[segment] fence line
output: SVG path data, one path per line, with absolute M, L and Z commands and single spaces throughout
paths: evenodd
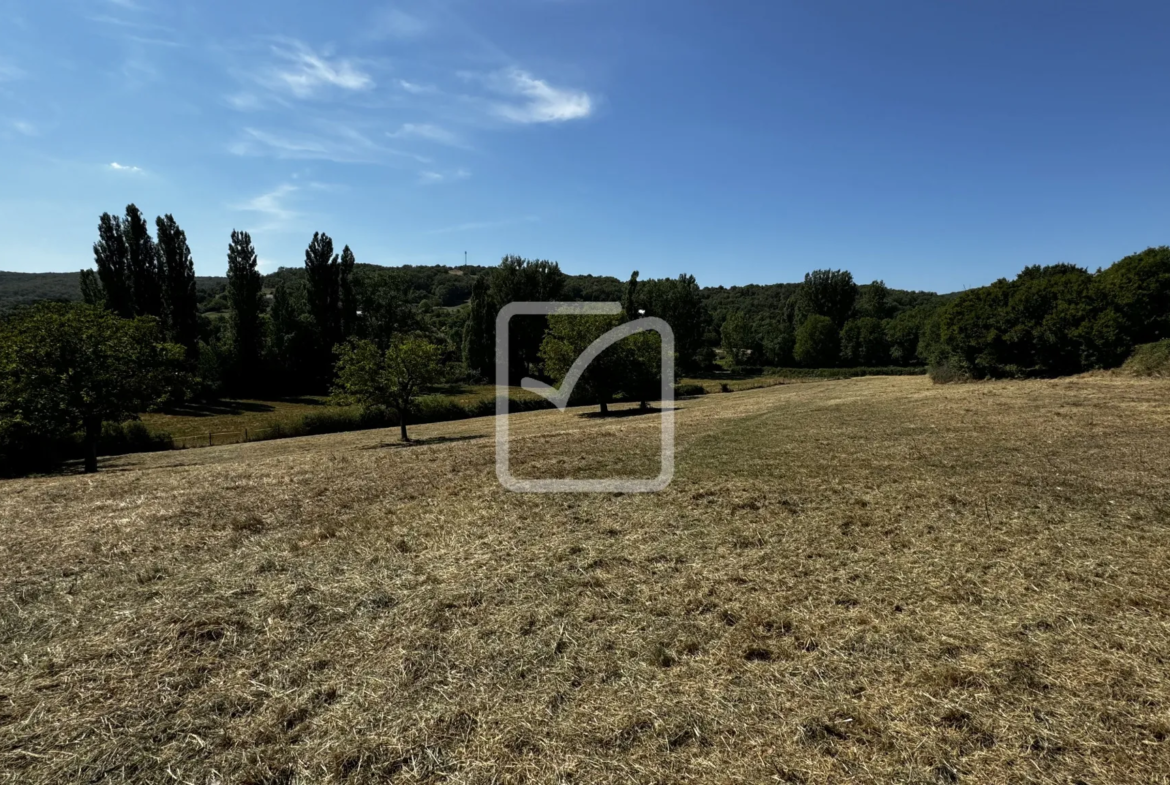
M 199 447 L 206 447 L 241 443 L 256 440 L 266 434 L 279 430 L 277 426 L 266 428 L 247 428 L 239 430 L 214 432 L 210 431 L 205 434 L 193 434 L 185 436 L 172 436 L 172 441 L 175 447 L 181 449 Z

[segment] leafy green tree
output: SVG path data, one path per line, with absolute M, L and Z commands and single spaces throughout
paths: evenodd
M 867 317 L 882 320 L 890 317 L 890 292 L 884 281 L 876 280 L 860 290 L 856 303 L 856 310 L 859 317 Z
M 562 382 L 575 361 L 594 341 L 624 321 L 624 315 L 583 315 L 555 314 L 548 317 L 548 330 L 542 342 L 539 355 L 544 364 L 545 371 L 558 385 Z M 608 406 L 623 388 L 635 386 L 635 371 L 628 338 L 606 349 L 588 365 L 573 390 L 574 400 L 590 400 L 598 403 L 602 414 L 608 413 Z
M 263 334 L 261 316 L 263 310 L 262 291 L 262 278 L 258 270 L 257 255 L 248 232 L 233 230 L 228 251 L 227 290 L 232 346 L 232 356 L 237 384 L 242 391 L 251 392 L 254 388 L 263 346 Z
M 858 294 L 858 288 L 850 272 L 841 270 L 817 270 L 805 275 L 804 280 L 797 292 L 795 302 L 794 323 L 802 326 L 810 315 L 820 315 L 829 317 L 838 331 L 852 315 Z
M 843 365 L 856 367 L 860 366 L 867 367 L 885 366 L 889 361 L 889 347 L 882 322 L 875 317 L 864 317 L 848 321 L 840 332 L 840 360 Z
M 93 247 L 97 275 L 104 295 L 106 307 L 125 319 L 135 315 L 134 298 L 131 277 L 129 271 L 128 251 L 122 219 L 104 212 L 99 219 L 99 238 Z
M 722 347 L 726 355 L 734 367 L 739 368 L 746 364 L 751 353 L 753 338 L 751 327 L 746 318 L 741 312 L 737 311 L 730 314 L 725 320 L 721 329 L 721 335 Z
M 477 277 L 472 287 L 467 321 L 464 326 L 462 346 L 463 362 L 470 372 L 482 378 L 491 378 L 495 361 L 494 332 L 494 322 L 496 313 L 491 301 L 489 284 L 486 274 Z
M 926 361 L 918 352 L 920 340 L 926 321 L 936 308 L 932 306 L 920 306 L 906 309 L 884 323 L 884 327 L 891 360 L 894 364 L 904 366 L 921 364 Z
M 1125 257 L 1097 274 L 1097 284 L 1104 308 L 1112 308 L 1120 322 L 1120 329 L 1125 333 L 1130 350 L 1133 345 L 1154 342 L 1170 336 L 1170 246 L 1150 247 L 1142 252 Z
M 338 357 L 334 394 L 339 400 L 353 402 L 365 407 L 384 407 L 394 410 L 398 416 L 402 442 L 410 441 L 406 427 L 413 413 L 415 400 L 420 393 L 440 378 L 442 348 L 421 337 L 405 337 L 394 341 L 385 352 L 368 340 L 354 339 L 337 347 Z
M 566 277 L 557 263 L 544 260 L 529 260 L 510 255 L 503 258 L 499 266 L 492 271 L 491 296 L 494 304 L 493 321 L 500 308 L 512 302 L 546 302 L 558 300 L 563 290 Z M 511 320 L 509 340 L 510 353 L 509 364 L 510 375 L 515 379 L 534 373 L 538 363 L 543 339 L 549 321 L 544 316 L 521 316 Z
M 794 362 L 795 335 L 790 325 L 782 319 L 769 319 L 763 323 L 761 331 L 761 348 L 764 362 L 773 367 L 791 367 Z
M 675 336 L 675 345 L 679 369 L 685 372 L 694 371 L 706 366 L 706 359 L 700 357 L 705 346 L 704 335 L 711 320 L 703 301 L 702 293 L 693 275 L 683 274 L 673 279 L 653 279 L 639 282 L 636 291 L 637 309 L 645 310 L 646 315 L 661 318 L 670 325 Z
M 126 237 L 127 259 L 127 268 L 132 288 L 135 315 L 161 318 L 163 313 L 162 289 L 159 275 L 157 250 L 149 230 L 149 224 L 138 208 L 133 204 L 126 206 L 126 215 L 123 221 L 123 228 Z
M 268 345 L 269 363 L 280 390 L 299 392 L 298 385 L 310 370 L 304 365 L 315 349 L 312 342 L 313 331 L 308 318 L 302 281 L 279 279 L 275 287 L 270 315 L 271 339 Z
M 162 283 L 163 316 L 168 339 L 186 348 L 188 359 L 195 357 L 199 335 L 198 312 L 198 300 L 193 262 L 185 233 L 179 226 L 171 214 L 156 218 L 158 267 Z
M 0 429 L 23 431 L 44 439 L 57 439 L 81 432 L 85 449 L 85 471 L 97 470 L 97 444 L 104 422 L 116 423 L 133 418 L 182 382 L 182 347 L 162 342 L 157 323 L 153 318 L 124 319 L 102 308 L 81 304 L 42 303 L 0 323 Z
M 837 364 L 840 350 L 839 331 L 829 316 L 814 314 L 807 317 L 797 330 L 795 335 L 794 356 L 797 362 L 806 367 L 830 367 Z

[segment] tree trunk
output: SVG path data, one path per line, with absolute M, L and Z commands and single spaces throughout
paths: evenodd
M 101 433 L 101 420 L 91 420 L 86 422 L 85 426 L 84 441 L 84 471 L 87 473 L 93 473 L 97 471 L 97 443 Z
M 600 412 L 603 416 L 608 414 L 608 407 L 607 402 L 603 401 L 600 404 Z
M 404 442 L 410 442 L 407 431 L 407 409 L 404 407 L 399 410 L 399 420 L 401 440 Z

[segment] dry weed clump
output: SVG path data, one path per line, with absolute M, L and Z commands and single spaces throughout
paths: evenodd
M 420 445 L 400 446 L 388 432 L 362 432 L 112 459 L 99 474 L 24 479 L 0 484 L 0 779 L 13 782 L 272 783 L 409 782 L 1170 783 L 1170 545 L 1170 401 L 1164 381 L 1102 377 L 938 387 L 921 377 L 812 382 L 679 402 L 677 479 L 655 495 L 516 495 L 496 484 L 490 418 L 417 427 Z M 657 414 L 599 419 L 535 411 L 514 416 L 515 466 L 529 476 L 596 476 L 615 467 L 642 476 L 656 472 Z

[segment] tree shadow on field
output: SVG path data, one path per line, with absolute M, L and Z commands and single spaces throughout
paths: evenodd
M 469 435 L 465 436 L 443 436 L 418 439 L 413 439 L 409 442 L 395 441 L 384 442 L 374 445 L 358 448 L 362 450 L 389 449 L 399 449 L 415 447 L 429 446 L 447 443 L 471 441 L 485 439 L 485 435 Z
M 585 419 L 615 419 L 651 415 L 658 415 L 664 412 L 662 408 L 652 406 L 644 409 L 636 407 L 632 408 L 612 409 L 608 412 L 604 413 L 597 411 L 584 412 L 576 416 Z M 683 407 L 675 406 L 671 408 L 676 411 Z
M 164 407 L 160 412 L 168 415 L 188 417 L 210 417 L 226 415 L 237 415 L 247 412 L 251 413 L 272 412 L 276 408 L 271 404 L 255 401 L 218 400 L 206 402 L 193 402 Z

